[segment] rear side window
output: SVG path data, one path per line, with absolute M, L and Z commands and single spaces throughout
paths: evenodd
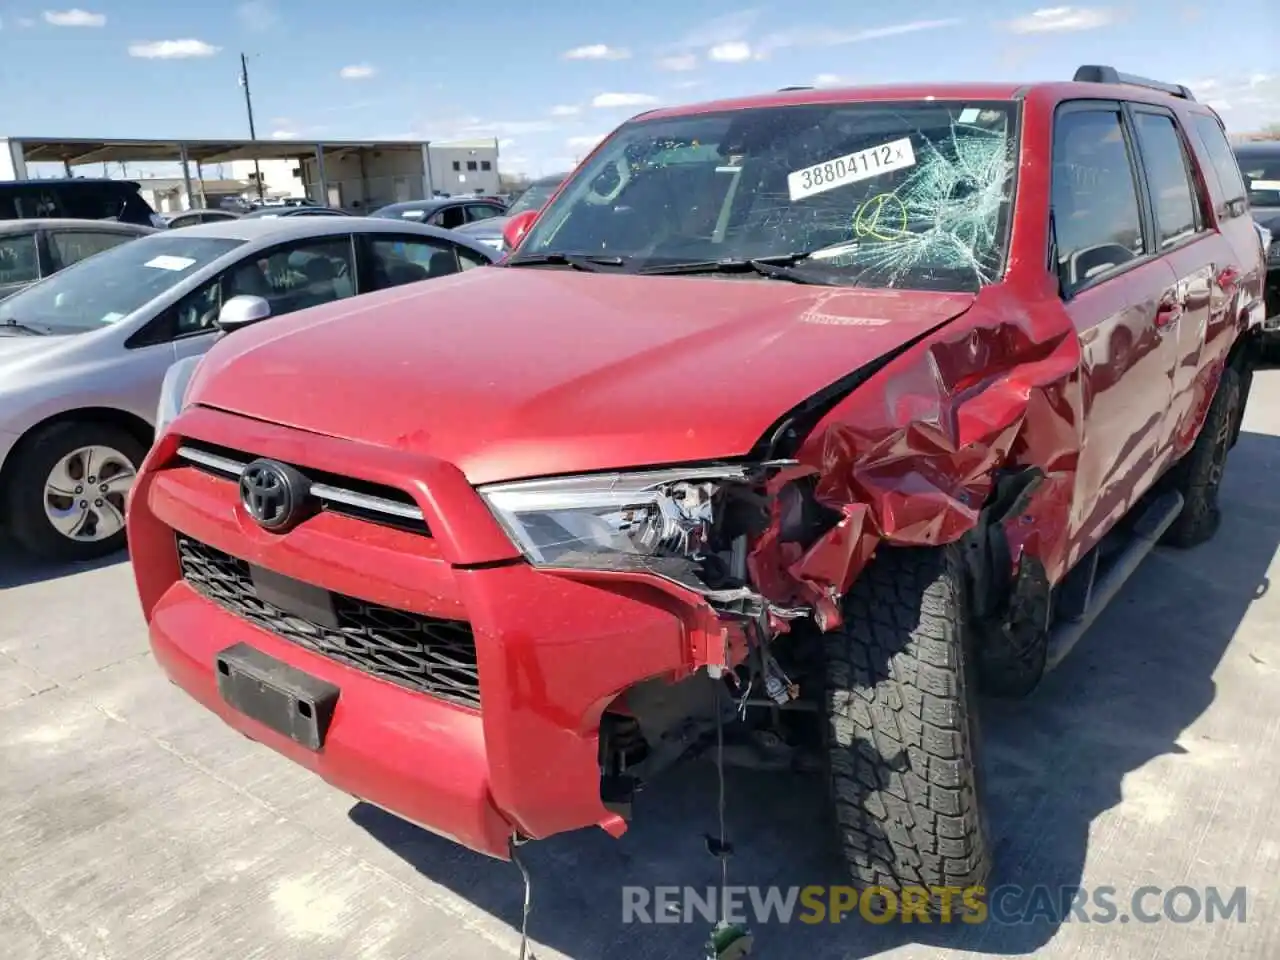
M 467 206 L 467 218 L 469 222 L 475 222 L 496 217 L 502 215 L 502 209 L 488 204 L 475 204 Z
M 455 229 L 461 226 L 468 220 L 463 206 L 446 207 L 433 216 L 429 222 L 445 229 Z
M 1210 158 L 1213 170 L 1221 188 L 1224 200 L 1229 204 L 1243 198 L 1246 193 L 1239 166 L 1222 128 L 1212 117 L 1199 116 L 1194 122 L 1196 132 Z
M 1154 208 L 1159 249 L 1163 251 L 1196 234 L 1199 228 L 1198 204 L 1181 139 L 1172 116 L 1142 111 L 1134 113 L 1136 132 Z
M 39 279 L 38 259 L 35 234 L 20 234 L 0 237 L 0 285 L 34 281 Z
M 39 185 L 25 185 L 15 191 L 18 218 L 52 218 L 69 216 L 57 193 L 53 190 Z
M 48 234 L 49 245 L 55 270 L 59 270 L 95 254 L 114 247 L 134 238 L 128 234 L 88 231 L 56 231 Z
M 1241 170 L 1248 184 L 1248 202 L 1255 207 L 1280 207 L 1280 151 L 1271 156 L 1262 156 L 1241 154 L 1239 158 Z
M 1108 275 L 1147 252 L 1135 177 L 1119 109 L 1070 109 L 1060 112 L 1055 121 L 1053 152 L 1052 209 L 1057 247 L 1057 269 L 1064 292 L 1069 292 Z
M 122 210 L 124 197 L 120 192 L 108 187 L 97 188 L 86 186 L 65 190 L 63 197 L 63 206 L 66 216 L 78 219 L 91 219 L 96 220 L 118 217 Z

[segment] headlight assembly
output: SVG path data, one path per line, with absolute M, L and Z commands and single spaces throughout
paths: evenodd
M 170 366 L 166 372 L 162 383 L 155 421 L 155 432 L 157 436 L 182 412 L 186 405 L 186 397 L 194 372 L 202 357 L 186 357 Z
M 478 489 L 489 508 L 529 562 L 538 567 L 591 571 L 645 573 L 704 595 L 719 611 L 755 617 L 765 611 L 789 619 L 809 614 L 807 609 L 781 606 L 766 600 L 748 583 L 747 560 L 751 532 L 760 533 L 769 523 L 770 501 L 763 493 L 763 484 L 772 471 L 795 461 L 772 461 L 764 464 L 707 466 L 566 477 L 488 485 Z
M 744 468 L 725 466 L 566 477 L 490 485 L 478 491 L 521 552 L 535 565 L 600 570 L 651 570 L 654 559 L 698 560 L 709 552 L 717 508 L 717 496 L 726 483 L 747 481 Z

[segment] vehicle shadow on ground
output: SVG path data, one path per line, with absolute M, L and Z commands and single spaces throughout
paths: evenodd
M 910 945 L 1013 955 L 1035 953 L 1069 920 L 1066 904 L 1081 883 L 1092 820 L 1121 802 L 1124 776 L 1162 755 L 1185 753 L 1178 739 L 1215 699 L 1214 671 L 1251 602 L 1268 590 L 1267 570 L 1280 541 L 1280 513 L 1267 486 L 1280 465 L 1280 438 L 1245 432 L 1232 453 L 1223 492 L 1224 521 L 1215 540 L 1191 551 L 1158 550 L 1142 566 L 1065 663 L 1027 701 L 983 703 L 986 789 L 997 869 L 987 889 L 1010 885 L 1047 887 L 1054 899 L 1023 923 L 873 925 L 849 916 L 839 924 L 753 924 L 756 957 L 851 960 Z M 716 780 L 711 763 L 692 760 L 637 797 L 634 824 L 619 842 L 590 829 L 523 847 L 533 881 L 532 939 L 576 960 L 700 958 L 709 927 L 705 922 L 623 926 L 623 887 L 691 886 L 703 890 L 718 881 L 718 865 L 705 851 L 703 835 L 716 832 Z M 737 850 L 728 868 L 733 885 L 842 884 L 821 779 L 732 771 L 727 772 L 729 835 Z M 519 929 L 522 889 L 517 869 L 474 854 L 361 803 L 350 812 L 352 820 L 432 880 Z
M 126 549 L 100 559 L 81 563 L 53 563 L 32 558 L 4 540 L 0 540 L 0 590 L 14 588 L 54 580 L 84 572 L 104 568 L 125 562 L 130 558 Z

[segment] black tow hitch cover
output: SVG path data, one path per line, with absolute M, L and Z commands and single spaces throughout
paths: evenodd
M 263 653 L 243 642 L 223 650 L 214 658 L 219 693 L 225 702 L 238 711 L 313 751 L 322 749 L 340 694 L 339 687 L 308 674 Z

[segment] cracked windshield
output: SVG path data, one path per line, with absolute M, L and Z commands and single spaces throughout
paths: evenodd
M 646 273 L 712 271 L 735 262 L 760 265 L 763 275 L 835 284 L 934 289 L 969 289 L 992 281 L 1002 272 L 1017 155 L 1015 108 L 1009 103 L 895 102 L 777 107 L 636 122 L 625 126 L 588 162 L 539 220 L 515 261 L 552 254 L 575 255 Z

